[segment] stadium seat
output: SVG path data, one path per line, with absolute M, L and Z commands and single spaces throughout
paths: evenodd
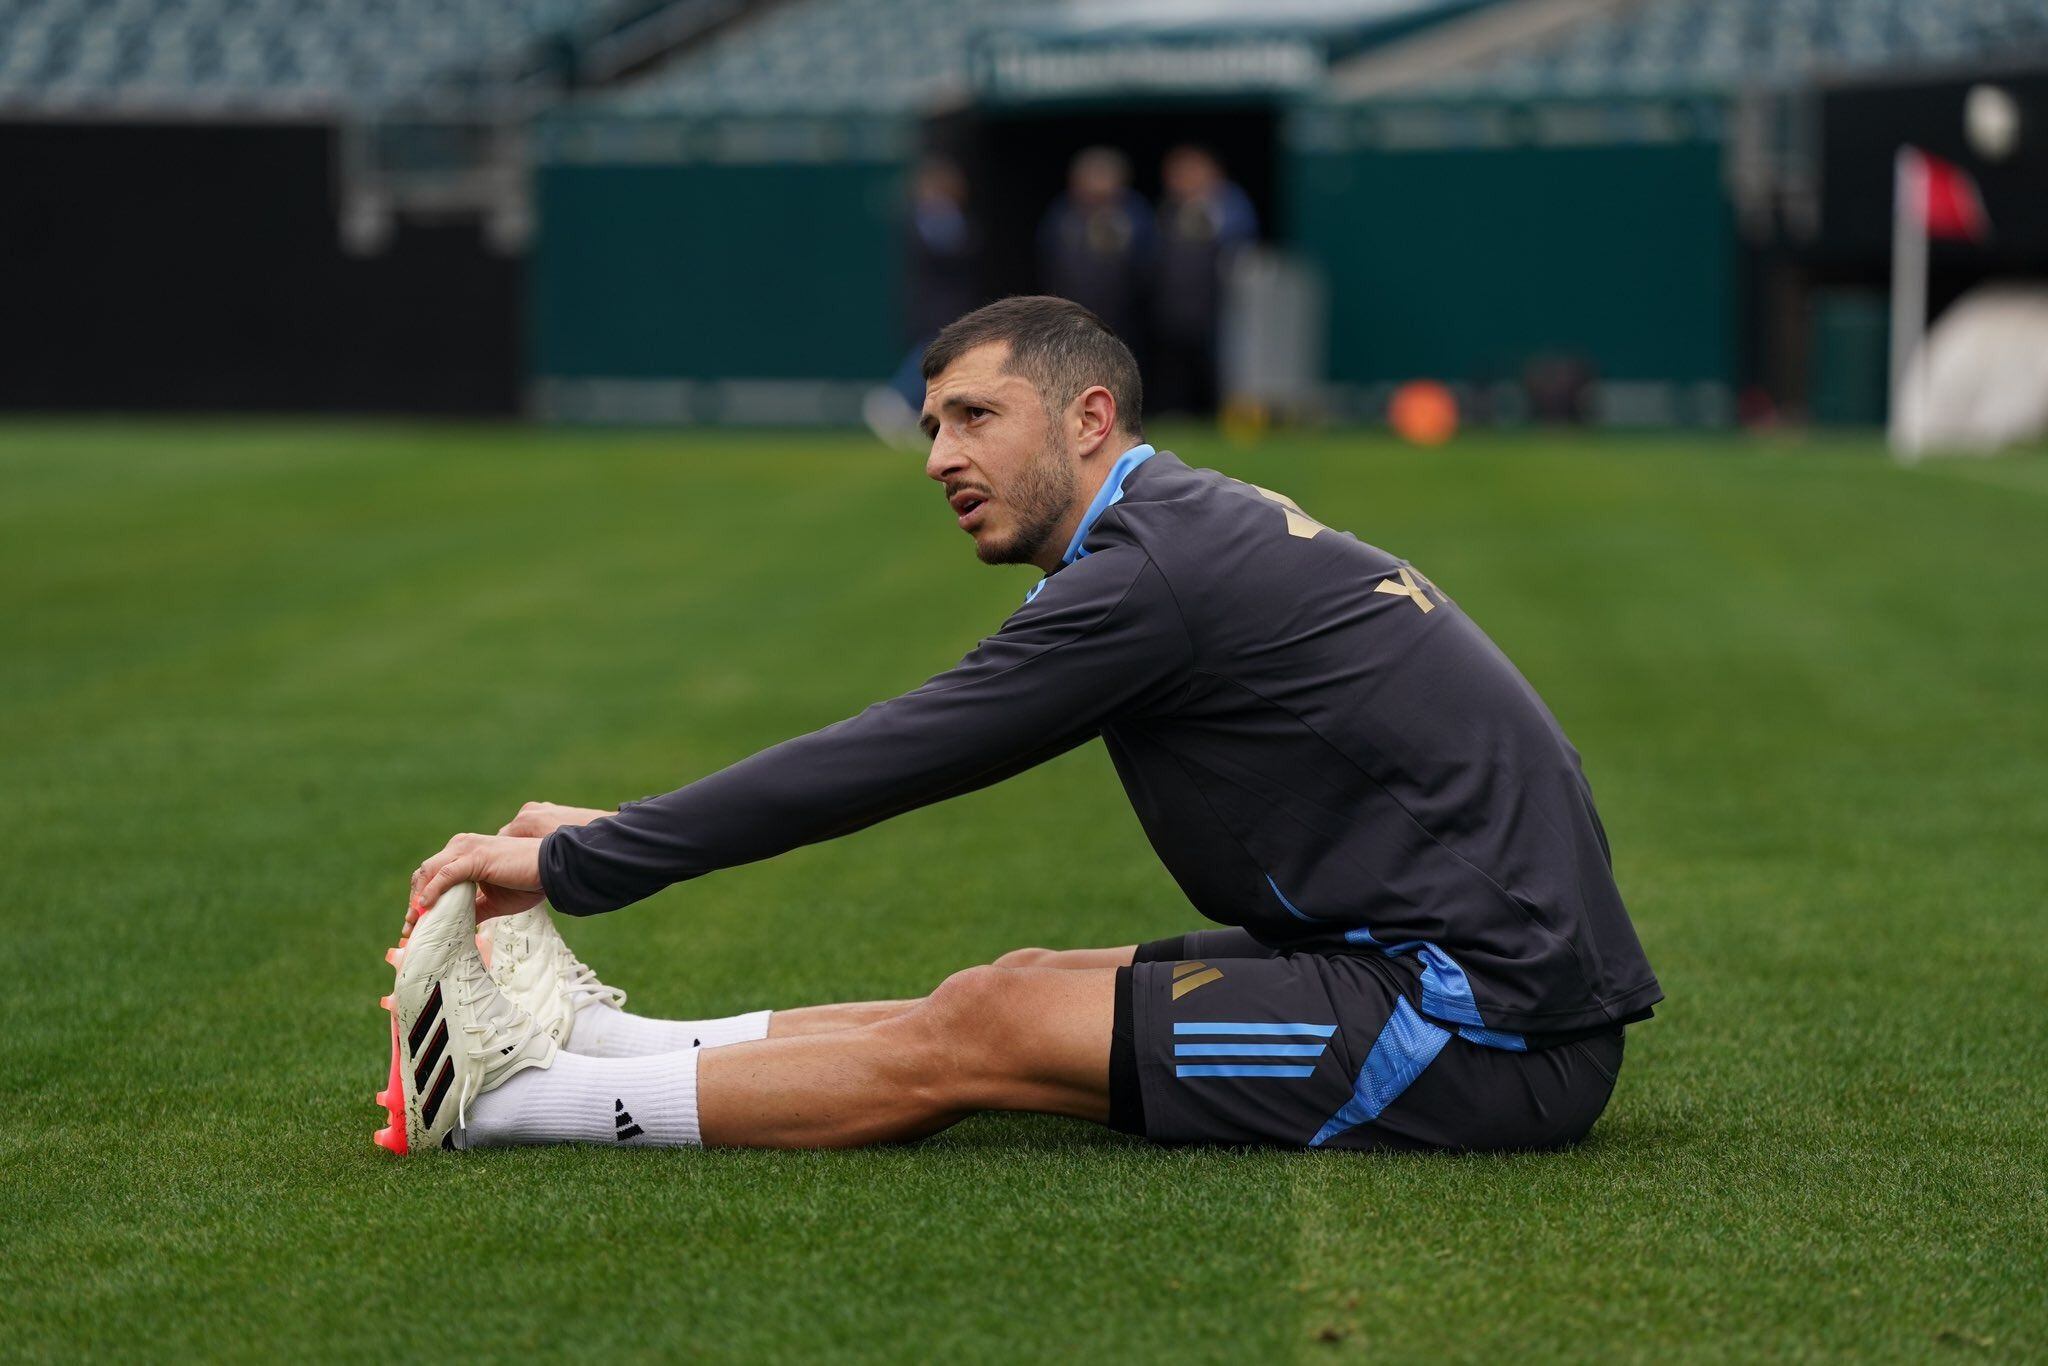
M 918 107 L 950 85 L 965 83 L 971 47 L 979 34 L 1000 24 L 1013 7 L 993 0 L 792 0 L 682 56 L 632 88 L 597 97 L 595 103 L 612 110 L 657 113 L 760 110 L 765 112 L 896 111 Z
M 1648 0 L 1636 8 L 1572 25 L 1536 48 L 1517 52 L 1430 84 L 1429 93 L 1452 95 L 1560 95 L 1689 93 L 1728 90 L 1752 83 L 1793 80 L 1817 70 L 1847 71 L 1960 60 L 2022 48 L 2048 48 L 2048 6 L 2023 0 L 1799 0 Z
M 423 90 L 624 11 L 617 0 L 16 0 L 0 6 L 0 107 L 267 107 L 376 102 Z M 1574 24 L 1540 44 L 1431 84 L 1432 93 L 1504 95 L 1703 92 L 1796 77 L 1816 69 L 1858 70 L 2048 46 L 2048 6 L 2029 0 L 1647 0 L 1637 7 Z M 925 104 L 964 81 L 978 36 L 1015 20 L 1015 7 L 1002 0 L 787 0 L 714 35 L 643 78 L 593 97 L 589 103 L 617 111 L 897 111 Z
M 271 107 L 296 103 L 376 100 L 425 87 L 451 69 L 520 51 L 549 34 L 585 22 L 611 6 L 611 0 L 21 0 L 0 7 L 0 107 Z

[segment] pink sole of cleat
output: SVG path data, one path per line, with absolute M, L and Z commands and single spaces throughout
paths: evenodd
M 380 1003 L 391 1016 L 391 1053 L 390 1070 L 386 1088 L 375 1096 L 375 1101 L 386 1110 L 390 1124 L 374 1133 L 373 1142 L 400 1157 L 408 1153 L 401 1056 L 396 1013 L 393 996 L 385 996 Z

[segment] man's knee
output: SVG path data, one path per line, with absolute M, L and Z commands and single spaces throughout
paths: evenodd
M 1138 945 L 1125 945 L 1120 947 L 1055 950 L 1035 947 L 1014 950 L 999 957 L 992 966 L 1007 968 L 1036 968 L 1085 969 L 1127 966 L 1133 961 Z
M 964 1078 L 1000 1075 L 1010 1070 L 1019 1051 L 1030 1051 L 1036 1006 L 1033 988 L 1045 975 L 1039 970 L 994 964 L 970 967 L 952 974 L 936 987 L 906 1021 L 921 1034 L 917 1042 L 947 1072 Z
M 1015 969 L 982 964 L 953 973 L 912 1008 L 874 1026 L 888 1035 L 888 1065 L 898 1073 L 896 1083 L 901 1089 L 919 1091 L 937 1109 L 968 1107 L 980 1094 L 990 1073 L 1001 1069 L 1000 1049 L 1004 1026 L 1004 990 Z
M 983 1032 L 990 1016 L 999 1011 L 1005 987 L 1019 966 L 999 960 L 996 964 L 974 966 L 955 972 L 945 979 L 926 997 L 921 1009 L 927 1023 L 960 1042 L 966 1042 Z
M 898 1092 L 917 1092 L 934 1113 L 962 1113 L 984 1109 L 1032 1109 L 1098 1119 L 1106 1112 L 1106 1072 L 1113 1015 L 1114 972 L 1071 972 L 991 965 L 954 972 L 913 1009 L 873 1027 L 888 1037 L 881 1041 Z
M 1099 996 L 1107 1003 L 1114 979 L 1112 973 L 1093 974 L 987 964 L 958 971 L 939 984 L 914 1013 L 931 1046 L 941 1051 L 955 1069 L 986 1075 L 1006 1075 L 1019 1070 L 1031 1071 L 1067 1032 L 1080 1004 Z M 1101 1033 L 1108 1038 L 1108 1012 L 1104 1009 Z

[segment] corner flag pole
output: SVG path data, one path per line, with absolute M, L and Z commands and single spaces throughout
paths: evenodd
M 1889 403 L 1887 433 L 1893 456 L 1909 462 L 1919 459 L 1922 445 L 1920 427 L 1924 417 L 1924 394 L 1915 393 L 1909 418 L 1906 390 L 1909 383 L 1921 387 L 1915 375 L 1924 375 L 1926 367 L 1913 364 L 1925 337 L 1929 247 L 1925 208 L 1927 198 L 1926 169 L 1923 157 L 1911 146 L 1900 146 L 1895 155 L 1895 193 L 1892 246 Z

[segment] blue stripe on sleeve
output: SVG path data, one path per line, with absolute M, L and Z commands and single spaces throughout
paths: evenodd
M 1275 896 L 1286 910 L 1298 919 L 1309 922 L 1313 922 L 1314 918 L 1293 904 L 1281 890 L 1271 875 L 1267 873 L 1267 881 Z

